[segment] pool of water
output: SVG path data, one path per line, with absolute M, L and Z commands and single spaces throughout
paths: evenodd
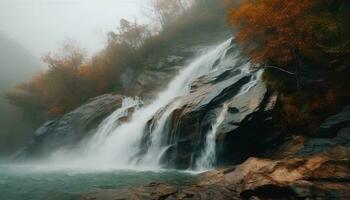
M 196 178 L 195 174 L 187 172 L 172 170 L 144 171 L 119 170 L 89 171 L 62 169 L 55 169 L 16 165 L 8 165 L 0 164 L 0 200 L 73 200 L 80 199 L 81 195 L 90 191 L 101 188 L 104 189 L 119 188 L 144 185 L 153 182 L 165 182 L 173 184 L 179 184 L 183 185 L 192 183 Z

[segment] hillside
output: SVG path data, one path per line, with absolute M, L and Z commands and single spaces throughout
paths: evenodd
M 18 43 L 13 39 L 1 32 L 0 33 L 0 123 L 1 127 L 0 134 L 0 156 L 4 149 L 8 146 L 2 141 L 6 141 L 6 143 L 12 142 L 17 143 L 17 137 L 13 137 L 13 135 L 21 135 L 21 130 L 25 127 L 18 128 L 14 125 L 21 121 L 21 115 L 19 110 L 8 104 L 4 97 L 6 92 L 10 90 L 18 84 L 25 80 L 30 79 L 38 70 L 39 63 L 37 59 L 26 49 Z

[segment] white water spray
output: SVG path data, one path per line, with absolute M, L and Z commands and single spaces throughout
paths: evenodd
M 221 111 L 218 115 L 215 122 L 212 126 L 211 130 L 208 132 L 203 150 L 203 151 L 198 159 L 196 160 L 195 165 L 195 169 L 201 171 L 203 171 L 208 170 L 213 168 L 216 161 L 216 140 L 217 132 L 219 127 L 223 122 L 228 111 L 228 104 L 224 103 Z M 252 75 L 250 81 L 244 85 L 242 87 L 238 93 L 235 97 L 243 95 L 251 90 L 258 82 L 261 78 L 263 71 L 264 70 L 259 70 L 251 74 Z M 241 69 L 243 74 L 251 73 L 249 70 L 249 63 L 245 64 L 247 65 L 243 65 Z
M 161 142 L 162 132 L 168 117 L 177 106 L 177 101 L 173 102 L 171 106 L 166 110 L 158 121 L 151 134 L 151 145 L 148 149 L 140 163 L 135 158 L 140 151 L 140 145 L 147 123 L 155 114 L 159 110 L 173 101 L 177 97 L 185 95 L 189 93 L 191 83 L 199 77 L 208 73 L 214 69 L 218 60 L 222 60 L 230 48 L 231 38 L 215 48 L 211 49 L 194 60 L 186 67 L 171 81 L 166 89 L 158 95 L 158 97 L 150 104 L 136 110 L 129 121 L 122 124 L 116 124 L 120 117 L 123 116 L 128 109 L 138 104 L 138 100 L 133 100 L 127 99 L 124 105 L 116 111 L 101 124 L 95 136 L 85 144 L 83 149 L 75 152 L 68 152 L 65 150 L 57 152 L 51 159 L 57 163 L 62 164 L 85 168 L 98 169 L 156 169 L 160 167 L 158 162 L 165 148 Z
M 227 104 L 223 104 L 223 106 L 221 110 L 216 119 L 215 123 L 213 124 L 211 129 L 207 135 L 206 138 L 204 150 L 197 161 L 196 160 L 195 167 L 196 169 L 201 171 L 211 169 L 216 161 L 216 137 L 219 126 L 221 125 L 224 120 L 228 110 L 228 106 Z

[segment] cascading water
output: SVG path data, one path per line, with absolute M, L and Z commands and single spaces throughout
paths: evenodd
M 251 73 L 252 75 L 250 81 L 245 85 L 241 88 L 241 90 L 237 96 L 242 95 L 246 93 L 253 87 L 254 87 L 261 78 L 263 71 L 263 70 L 259 69 L 261 70 L 256 71 L 255 73 Z
M 106 141 L 105 141 L 112 132 L 120 125 L 119 120 L 129 115 L 129 110 L 133 108 L 138 109 L 136 108 L 142 104 L 141 99 L 137 98 L 124 98 L 122 104 L 122 106 L 111 114 L 111 115 L 101 122 L 97 129 L 96 133 L 93 137 L 89 139 L 87 144 L 85 145 L 87 149 L 85 150 L 87 151 L 94 152 L 98 150 Z
M 196 160 L 195 165 L 195 169 L 201 171 L 207 170 L 213 168 L 215 164 L 216 160 L 216 137 L 219 126 L 223 123 L 224 120 L 229 108 L 227 103 L 224 103 L 220 112 L 217 116 L 215 123 L 212 126 L 206 137 L 206 139 L 204 147 L 202 152 L 199 158 Z M 252 75 L 250 80 L 247 84 L 243 85 L 239 92 L 238 93 L 235 97 L 242 95 L 243 95 L 251 90 L 250 89 L 254 87 L 261 78 L 261 77 L 263 70 L 259 70 L 253 73 L 248 71 L 246 71 L 249 66 L 249 62 L 246 66 L 242 66 L 243 73 L 251 73 Z
M 211 129 L 207 135 L 205 142 L 204 150 L 201 155 L 198 159 L 195 164 L 195 168 L 198 170 L 207 170 L 213 168 L 213 166 L 216 161 L 216 137 L 217 131 L 219 127 L 224 120 L 228 109 L 228 105 L 224 103 L 220 112 L 216 119 L 216 120 Z
M 162 155 L 165 151 L 167 147 L 163 147 L 162 140 L 166 132 L 166 124 L 168 119 L 172 112 L 176 109 L 179 104 L 179 102 L 178 101 L 174 101 L 167 109 L 157 121 L 155 125 L 151 131 L 151 145 L 148 149 L 145 155 L 141 158 L 141 162 L 147 165 L 152 165 L 152 163 L 159 163 L 160 160 Z
M 198 160 L 196 161 L 195 166 L 196 169 L 201 171 L 211 169 L 216 161 L 216 139 L 217 131 L 220 125 L 221 125 L 225 118 L 225 116 L 228 110 L 228 106 L 227 104 L 223 104 L 222 108 L 219 114 L 216 119 L 215 123 L 213 124 L 211 129 L 207 135 L 206 138 L 204 150 Z
M 59 162 L 61 164 L 87 167 L 95 169 L 101 168 L 109 168 L 128 169 L 132 168 L 153 169 L 160 168 L 158 161 L 164 148 L 161 142 L 162 132 L 168 117 L 173 110 L 176 109 L 177 104 L 175 100 L 156 124 L 151 134 L 151 145 L 145 153 L 142 159 L 134 159 L 140 151 L 140 143 L 148 122 L 158 110 L 169 104 L 177 97 L 185 95 L 190 92 L 190 85 L 197 78 L 210 72 L 217 66 L 218 61 L 222 60 L 231 46 L 231 38 L 215 48 L 209 50 L 194 60 L 186 67 L 171 81 L 166 89 L 158 95 L 158 97 L 150 104 L 135 110 L 130 120 L 117 126 L 113 121 L 117 121 L 121 114 L 131 107 L 137 105 L 137 101 L 126 100 L 129 102 L 124 105 L 103 122 L 100 126 L 96 135 L 82 145 L 84 147 L 74 152 L 65 150 L 61 150 L 55 153 L 51 160 Z

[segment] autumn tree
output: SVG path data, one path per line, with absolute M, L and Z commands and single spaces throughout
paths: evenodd
M 74 108 L 89 97 L 90 93 L 86 88 L 86 82 L 81 74 L 83 74 L 80 68 L 83 65 L 85 56 L 85 50 L 80 47 L 77 43 L 70 41 L 66 41 L 58 51 L 54 53 L 49 53 L 42 59 L 48 65 L 48 70 L 35 76 L 31 82 L 22 84 L 17 87 L 15 91 L 8 94 L 7 97 L 11 102 L 24 110 L 30 110 L 35 109 L 43 111 L 42 115 L 56 117 L 54 116 L 59 116 Z
M 281 67 L 297 77 L 298 81 L 302 57 L 307 57 L 315 60 L 323 58 L 325 53 L 319 46 L 329 43 L 333 44 L 345 41 L 341 40 L 336 43 L 337 34 L 341 33 L 340 29 L 343 25 L 339 23 L 338 14 L 332 14 L 330 7 L 337 9 L 343 5 L 345 1 L 339 0 L 295 0 L 291 1 L 287 0 L 245 0 L 236 8 L 231 8 L 229 12 L 229 20 L 231 24 L 238 28 L 236 39 L 246 50 L 254 62 L 264 64 L 270 64 Z
M 312 6 L 314 6 L 314 0 L 306 1 L 298 0 L 294 1 L 282 0 L 269 0 L 265 1 L 259 0 L 247 0 L 237 9 L 231 9 L 229 13 L 229 21 L 240 29 L 236 36 L 237 41 L 244 44 L 251 57 L 255 62 L 266 63 L 273 61 L 282 66 L 288 65 L 296 59 L 296 53 L 303 44 L 303 41 L 298 31 L 300 25 L 298 23 L 302 21 Z
M 179 0 L 150 0 L 150 6 L 151 14 L 153 17 L 163 28 L 168 25 L 172 22 L 176 20 L 179 16 L 181 16 L 191 4 L 192 1 L 188 0 L 189 1 Z
M 125 19 L 121 19 L 120 22 L 117 32 L 109 32 L 108 37 L 109 43 L 116 43 L 129 45 L 131 47 L 136 49 L 142 46 L 145 40 L 151 36 L 151 31 L 149 30 L 147 25 L 139 24 L 135 21 L 131 22 Z
M 261 64 L 257 66 L 274 66 L 266 68 L 263 78 L 268 87 L 276 90 L 279 94 L 279 106 L 276 110 L 276 125 L 289 133 L 315 133 L 324 119 L 334 113 L 349 102 L 350 97 L 348 76 L 350 72 L 349 62 L 350 54 L 350 25 L 350 1 L 344 0 L 243 0 L 237 5 L 231 5 L 228 16 L 229 22 L 234 26 L 236 31 L 235 36 L 236 42 L 242 46 L 253 62 Z

